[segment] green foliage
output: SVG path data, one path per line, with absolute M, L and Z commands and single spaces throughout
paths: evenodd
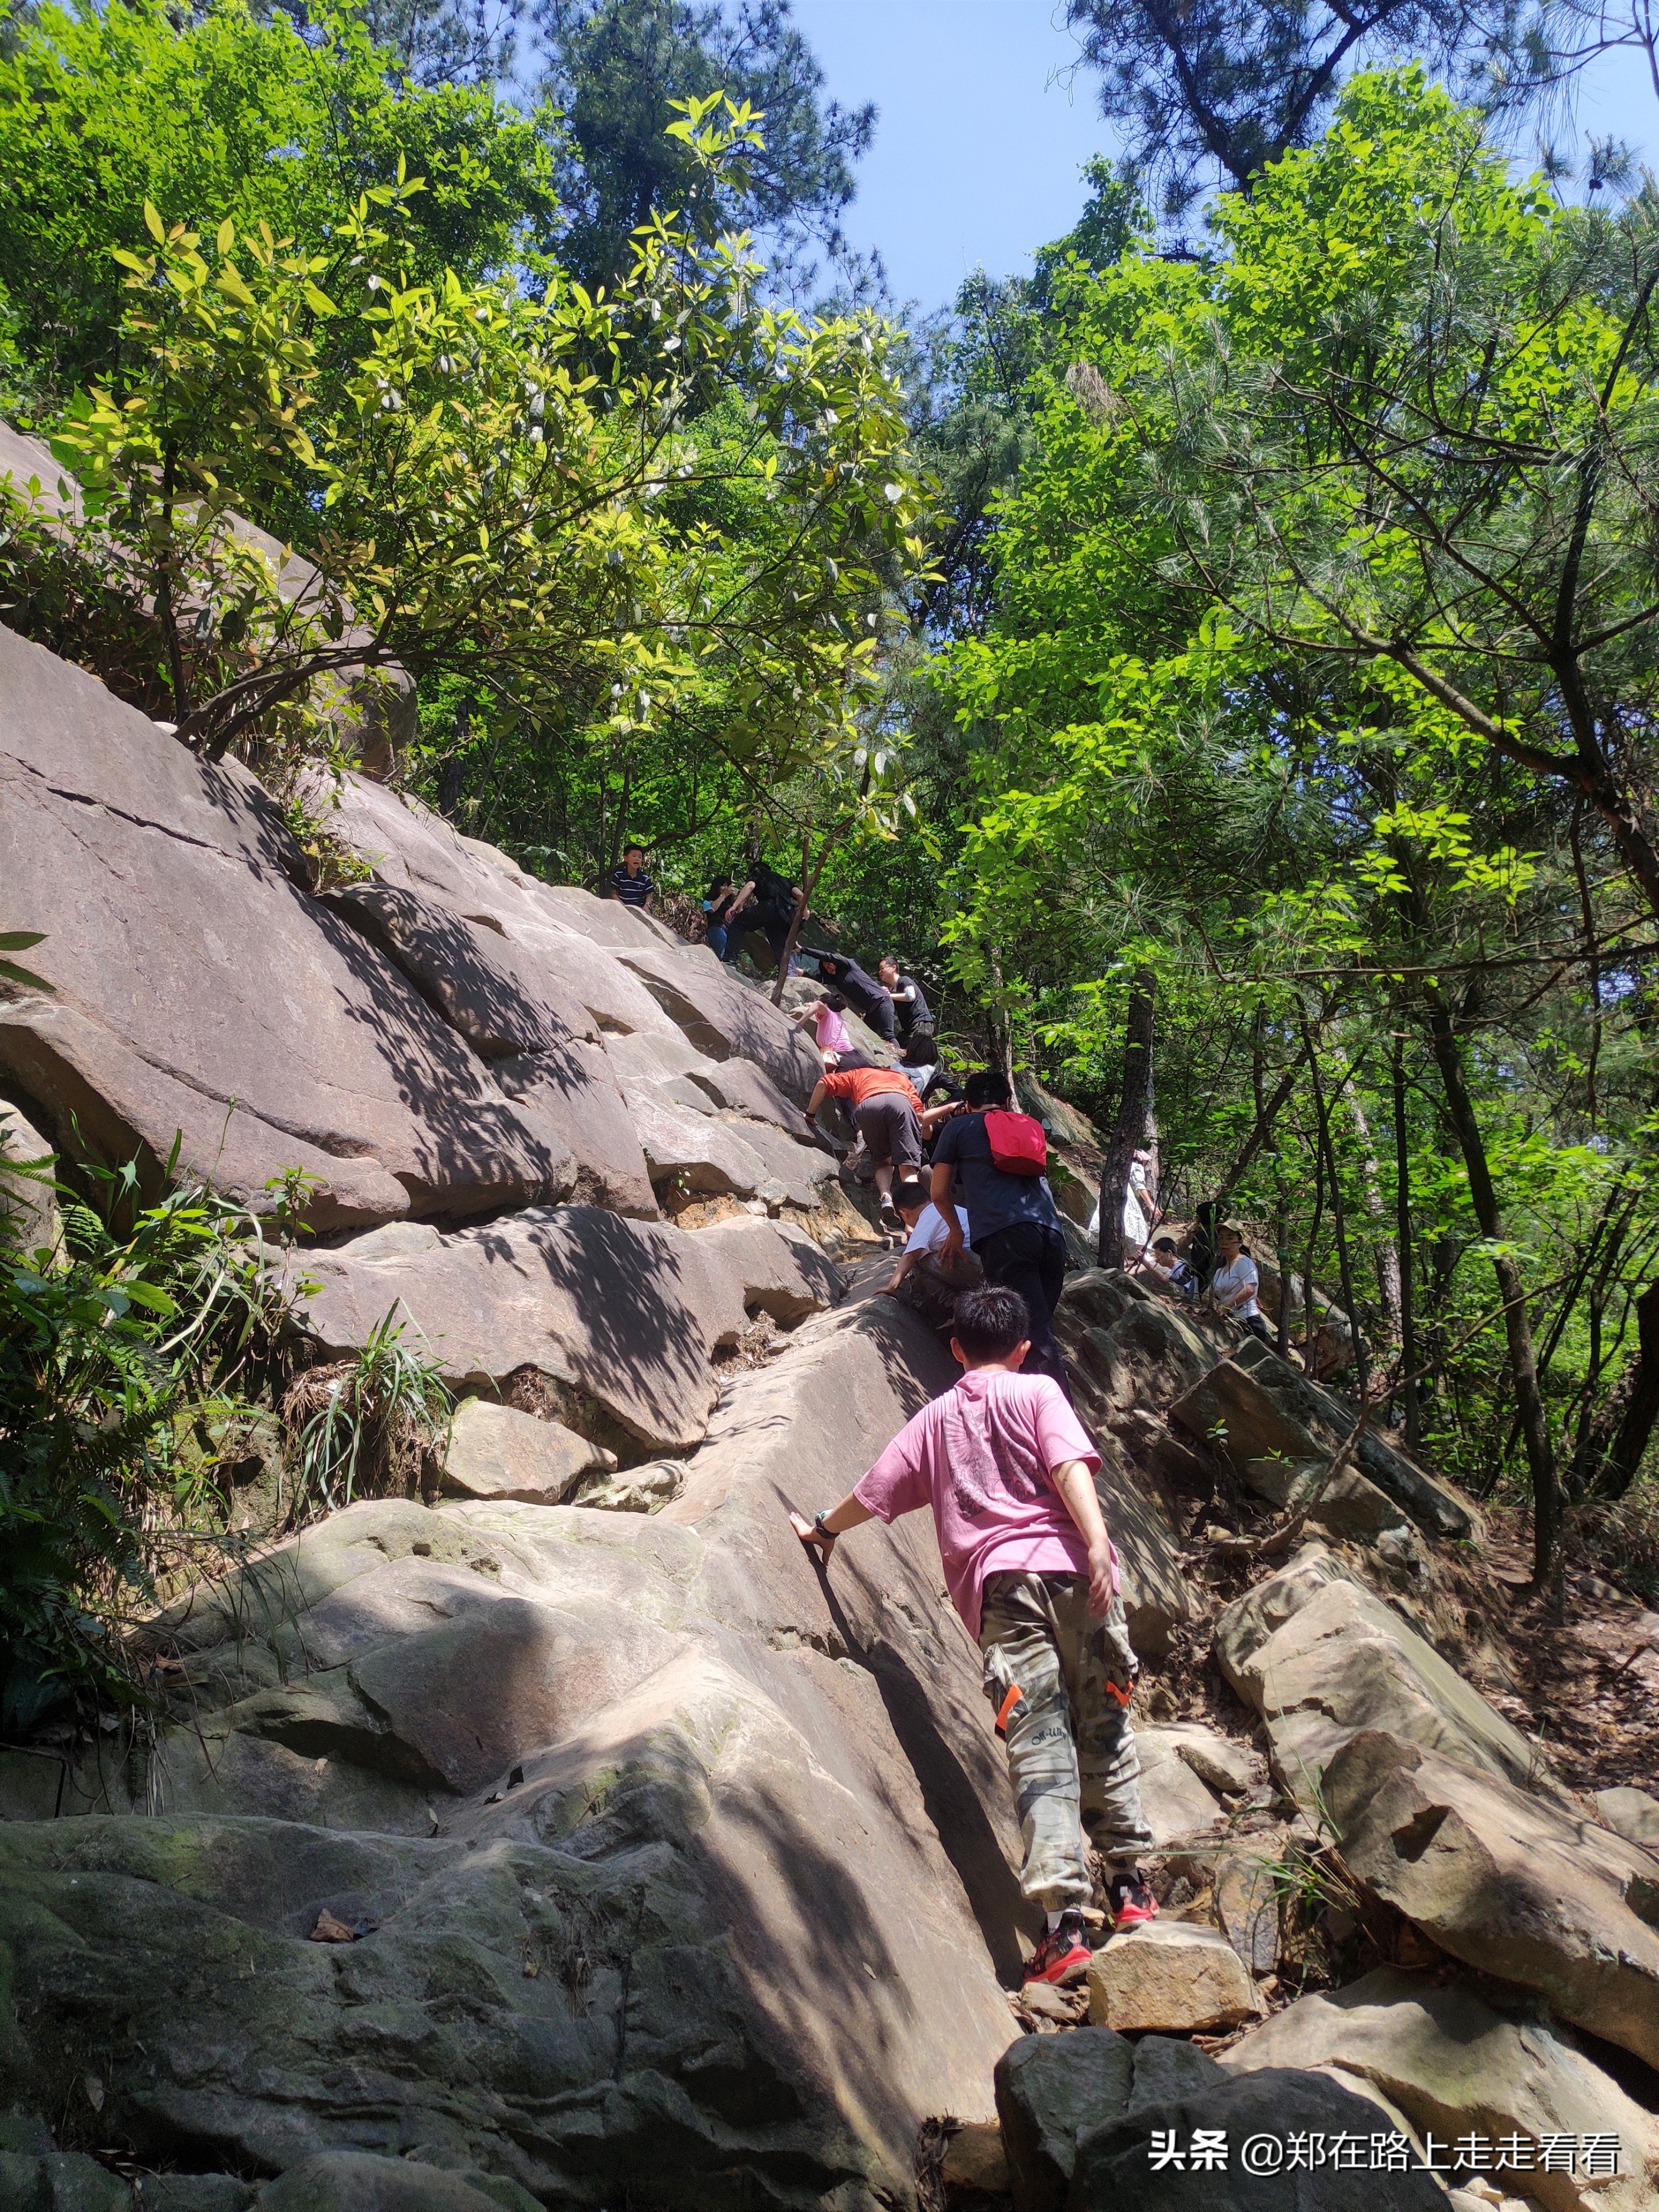
M 124 306 L 111 246 L 141 255 L 151 250 L 143 210 L 154 206 L 164 223 L 210 231 L 228 218 L 238 236 L 267 228 L 306 253 L 339 253 L 337 230 L 365 190 L 404 168 L 427 180 L 421 204 L 410 211 L 407 240 L 413 272 L 429 282 L 450 267 L 469 277 L 514 266 L 545 243 L 555 219 L 551 118 L 519 113 L 485 88 L 409 86 L 348 9 L 326 5 L 294 15 L 222 0 L 186 18 L 150 0 L 104 6 L 9 9 L 0 48 L 0 289 L 18 313 L 17 332 L 43 410 L 88 382 L 119 379 L 123 365 L 116 333 Z
M 355 1497 L 397 1490 L 413 1496 L 422 1486 L 426 1461 L 453 1408 L 435 1364 L 406 1341 L 407 1322 L 393 1308 L 370 1332 L 363 1350 L 355 1359 L 303 1372 L 289 1390 L 282 1409 L 294 1456 L 292 1516 L 303 1520 L 351 1504 Z
M 1601 45 L 1651 44 L 1651 32 L 1569 9 L 1524 13 L 1510 0 L 1474 6 L 1455 0 L 1366 0 L 1358 8 L 1334 0 L 1258 0 L 1243 8 L 1228 0 L 1193 0 L 1176 10 L 1142 0 L 1067 0 L 1066 21 L 1077 35 L 1085 63 L 1100 74 L 1099 107 L 1122 133 L 1128 163 L 1156 185 L 1162 214 L 1178 222 L 1204 191 L 1217 185 L 1247 191 L 1289 150 L 1307 146 L 1323 131 L 1353 69 L 1421 62 L 1491 112 L 1519 118 L 1569 83 Z M 1617 161 L 1613 148 L 1591 143 L 1589 176 L 1604 181 Z
M 852 167 L 871 143 L 876 112 L 820 103 L 823 75 L 781 0 L 738 0 L 738 5 L 687 4 L 685 0 L 544 0 L 537 23 L 550 51 L 542 88 L 563 113 L 568 132 L 557 173 L 568 217 L 559 258 L 589 289 L 623 282 L 632 262 L 632 234 L 656 211 L 675 210 L 681 223 L 704 238 L 737 230 L 764 234 L 775 262 L 775 280 L 808 274 L 799 264 L 816 248 L 840 255 L 837 217 L 854 195 Z M 690 158 L 672 128 L 678 106 L 723 91 L 764 118 L 764 141 L 741 167 L 715 173 Z
M 361 199 L 337 230 L 333 299 L 320 291 L 324 258 L 222 221 L 210 242 L 148 211 L 153 251 L 128 256 L 125 395 L 95 386 L 61 421 L 53 449 L 85 484 L 85 515 L 28 509 L 25 541 L 48 573 L 69 561 L 123 586 L 139 631 L 120 687 L 142 696 L 143 626 L 153 618 L 180 737 L 216 758 L 343 671 L 397 664 L 419 678 L 455 675 L 529 720 L 600 725 L 620 740 L 675 717 L 697 717 L 720 752 L 759 787 L 774 789 L 851 732 L 876 642 L 866 616 L 879 561 L 915 559 L 918 494 L 881 326 L 866 315 L 810 321 L 757 300 L 758 265 L 730 238 L 707 243 L 659 221 L 641 233 L 627 283 L 602 300 L 557 271 L 538 298 L 505 282 L 422 281 L 402 219 L 422 185 L 401 173 Z M 716 169 L 758 137 L 748 111 L 717 96 L 688 106 L 682 143 Z M 283 588 L 273 549 L 225 521 L 230 504 L 276 526 L 308 515 L 320 567 L 303 589 Z M 350 365 L 331 396 L 314 328 L 322 324 Z
M 153 1595 L 158 1571 L 198 1551 L 220 1498 L 213 1468 L 180 1452 L 179 1438 L 194 1420 L 222 1418 L 234 1407 L 248 1362 L 264 1355 L 279 1317 L 253 1221 L 204 1188 L 179 1188 L 146 1206 L 132 1165 L 118 1170 L 88 1167 L 90 1202 L 34 1176 L 31 1188 L 52 1191 L 63 1205 L 61 1246 L 24 1250 L 20 1213 L 0 1208 L 0 1723 L 9 1734 L 27 1727 L 64 1698 L 134 1697 L 118 1632 L 136 1604 Z
M 1645 209 L 1616 223 L 1553 209 L 1534 187 L 1514 185 L 1474 120 L 1410 74 L 1355 82 L 1328 136 L 1218 207 L 1213 261 L 1165 261 L 1138 246 L 1094 268 L 1075 255 L 1056 270 L 1030 376 L 1034 453 L 994 512 L 993 618 L 942 656 L 939 677 L 962 732 L 973 804 L 959 839 L 950 941 L 956 975 L 1098 1110 L 1115 1107 L 1129 976 L 1145 967 L 1158 978 L 1158 1079 L 1166 1205 L 1227 1188 L 1284 1268 L 1337 1279 L 1336 1200 L 1359 1314 L 1385 1354 L 1398 1325 L 1392 1063 L 1398 1048 L 1426 1425 L 1443 1458 L 1482 1491 L 1509 1478 L 1524 1349 L 1502 1333 L 1492 1272 L 1522 1287 L 1548 1453 L 1565 1467 L 1633 1340 L 1632 1307 L 1659 1239 L 1644 1164 L 1653 1100 L 1648 1005 L 1655 886 L 1649 807 L 1656 586 L 1644 503 L 1654 422 Z M 1267 1135 L 1237 1178 L 1232 1164 L 1264 1117 Z

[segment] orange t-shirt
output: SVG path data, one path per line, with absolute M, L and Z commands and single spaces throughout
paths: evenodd
M 834 1073 L 823 1077 L 823 1088 L 830 1095 L 848 1099 L 855 1108 L 873 1094 L 896 1091 L 908 1096 L 919 1112 L 922 1110 L 921 1098 L 909 1079 L 894 1068 L 872 1067 Z

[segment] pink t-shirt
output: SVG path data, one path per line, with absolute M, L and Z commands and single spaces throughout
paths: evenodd
M 1053 1378 L 986 1368 L 969 1371 L 908 1422 L 855 1488 L 855 1498 L 883 1522 L 931 1504 L 948 1591 L 971 1635 L 978 1641 L 983 1583 L 992 1572 L 1087 1573 L 1087 1548 L 1049 1476 L 1050 1469 L 1076 1459 L 1097 1470 L 1101 1458 Z
M 816 1026 L 817 1042 L 820 1050 L 844 1051 L 852 1049 L 851 1036 L 840 1013 L 820 1002 L 816 1011 Z

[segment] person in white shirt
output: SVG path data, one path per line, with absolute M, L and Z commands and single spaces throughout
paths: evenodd
M 1124 1268 L 1133 1273 L 1143 1259 L 1153 1229 L 1164 1218 L 1150 1189 L 1151 1154 L 1138 1147 L 1131 1158 L 1122 1208 L 1121 1224 Z M 1090 1243 L 1097 1243 L 1100 1229 L 1100 1206 L 1097 1200 L 1085 1232 Z
M 949 1224 L 928 1195 L 928 1184 L 922 1177 L 906 1176 L 896 1179 L 892 1199 L 907 1231 L 907 1241 L 892 1277 L 883 1287 L 884 1295 L 903 1297 L 933 1319 L 934 1308 L 953 1306 L 956 1295 L 983 1280 L 983 1268 L 970 1251 L 971 1231 L 965 1209 L 959 1202 L 956 1210 L 963 1222 L 963 1243 L 948 1272 L 939 1265 L 939 1258 L 949 1235 Z
M 1239 1322 L 1248 1332 L 1267 1341 L 1272 1334 L 1257 1303 L 1260 1281 L 1257 1267 L 1237 1228 L 1224 1225 L 1217 1231 L 1221 1262 L 1212 1277 L 1209 1297 L 1215 1310 Z

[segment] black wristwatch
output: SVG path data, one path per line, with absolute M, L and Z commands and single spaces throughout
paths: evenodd
M 835 1533 L 829 1530 L 825 1525 L 826 1515 L 822 1510 L 814 1515 L 813 1528 L 816 1534 L 831 1542 L 836 1540 Z

